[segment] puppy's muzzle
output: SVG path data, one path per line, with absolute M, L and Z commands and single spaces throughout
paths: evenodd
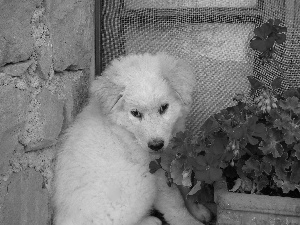
M 152 150 L 157 151 L 163 148 L 164 146 L 164 141 L 160 139 L 153 139 L 152 141 L 148 142 L 148 147 Z

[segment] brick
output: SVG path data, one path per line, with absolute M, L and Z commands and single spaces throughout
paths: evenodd
M 63 109 L 64 105 L 63 101 L 58 99 L 57 95 L 51 93 L 47 88 L 43 88 L 41 92 L 33 99 L 31 100 L 30 109 L 30 114 L 28 114 L 28 118 L 25 127 L 25 131 L 22 136 L 21 140 L 22 144 L 26 145 L 25 151 L 32 151 L 37 150 L 51 146 L 55 144 L 59 135 L 60 134 L 64 119 L 63 114 Z
M 4 199 L 3 220 L 2 224 L 17 225 L 44 225 L 48 224 L 49 217 L 48 200 L 48 191 L 43 188 L 43 178 L 41 174 L 37 172 L 33 169 L 28 169 L 12 175 L 9 180 L 9 183 L 7 187 L 7 193 Z
M 75 117 L 80 111 L 87 101 L 90 82 L 90 74 L 88 70 L 86 71 L 65 71 L 62 73 L 56 73 L 48 87 L 52 92 L 57 94 L 60 99 L 64 100 L 65 105 L 64 106 L 64 118 L 65 126 L 67 126 L 73 121 Z
M 0 71 L 6 74 L 7 75 L 15 77 L 17 76 L 18 77 L 22 76 L 33 62 L 32 60 L 26 60 L 28 61 L 17 63 L 11 64 L 4 67 L 0 69 Z
M 34 41 L 31 34 L 32 31 L 30 22 L 34 11 L 41 4 L 42 0 L 33 0 L 29 1 L 25 0 L 5 0 L 0 5 L 0 50 L 0 66 L 4 65 L 4 64 L 27 60 L 33 52 L 34 46 Z
M 53 51 L 54 71 L 63 71 L 70 68 L 73 70 L 89 68 L 93 50 L 93 34 L 94 30 L 93 23 L 93 0 L 87 0 L 80 1 L 70 0 L 66 0 L 62 2 L 59 0 L 54 0 L 50 2 L 51 36 L 53 39 Z
M 18 144 L 18 137 L 22 130 L 23 130 L 25 123 L 24 121 L 23 123 L 17 124 L 9 129 L 3 132 L 1 137 L 0 138 L 0 156 L 1 154 L 0 161 L 0 174 L 3 174 L 8 170 L 9 166 L 9 160 L 12 156 L 15 149 Z
M 20 90 L 16 88 L 14 84 L 10 84 L 8 85 L 0 86 L 0 139 L 1 137 L 3 132 L 17 125 L 22 123 L 26 120 L 29 102 L 30 102 L 30 94 L 28 91 L 24 90 Z

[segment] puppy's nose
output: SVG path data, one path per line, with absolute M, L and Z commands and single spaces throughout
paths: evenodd
M 163 148 L 164 144 L 164 141 L 160 139 L 153 139 L 152 141 L 148 142 L 148 147 L 153 150 L 156 151 L 161 150 L 159 149 Z

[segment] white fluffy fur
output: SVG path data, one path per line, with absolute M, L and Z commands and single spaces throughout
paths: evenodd
M 91 98 L 88 105 L 78 117 L 73 125 L 68 129 L 65 140 L 57 159 L 54 202 L 56 210 L 55 225 L 159 225 L 162 221 L 149 215 L 150 208 L 154 207 L 163 213 L 167 221 L 172 225 L 197 225 L 202 224 L 189 214 L 185 207 L 184 202 L 176 186 L 168 187 L 165 179 L 164 172 L 160 170 L 154 175 L 149 173 L 149 163 L 153 152 L 147 145 L 155 139 L 164 140 L 164 146 L 168 145 L 170 139 L 175 132 L 184 129 L 184 120 L 192 101 L 191 97 L 194 81 L 193 74 L 183 62 L 165 54 L 160 53 L 155 55 L 146 54 L 140 55 L 130 55 L 113 61 L 100 77 L 93 82 L 91 89 Z M 163 115 L 158 112 L 161 106 L 166 103 L 170 105 Z M 136 118 L 131 114 L 131 110 L 137 110 L 143 114 L 142 118 Z

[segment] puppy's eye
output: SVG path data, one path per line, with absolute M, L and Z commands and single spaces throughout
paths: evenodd
M 141 119 L 142 117 L 142 112 L 141 114 L 138 110 L 134 109 L 136 110 L 132 110 L 131 113 L 134 117 Z
M 162 106 L 161 104 L 161 108 L 160 106 L 159 112 L 161 115 L 165 113 L 169 106 L 169 104 L 163 104 Z

